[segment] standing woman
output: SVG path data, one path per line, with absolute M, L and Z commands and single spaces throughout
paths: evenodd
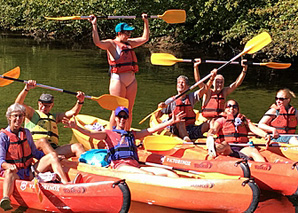
M 270 109 L 268 110 L 259 122 L 258 126 L 262 129 L 269 133 L 272 133 L 272 137 L 273 137 L 272 141 L 277 142 L 282 142 L 292 144 L 298 144 L 298 140 L 297 137 L 288 136 L 285 134 L 294 134 L 297 126 L 298 117 L 298 113 L 297 109 L 290 105 L 291 98 L 296 98 L 295 94 L 291 91 L 286 88 L 284 89 L 280 89 L 277 93 L 275 99 L 275 103 L 271 105 Z M 284 134 L 286 135 L 279 135 Z
M 128 108 L 130 113 L 128 122 L 125 129 L 128 130 L 130 129 L 132 120 L 132 112 L 137 92 L 137 82 L 135 77 L 135 73 L 138 72 L 137 58 L 133 49 L 146 43 L 149 39 L 149 25 L 147 17 L 147 14 L 142 14 L 142 18 L 144 21 L 144 25 L 143 36 L 135 38 L 130 38 L 132 30 L 134 30 L 134 28 L 125 23 L 120 23 L 116 25 L 115 30 L 117 34 L 115 39 L 100 40 L 98 33 L 97 26 L 97 19 L 95 15 L 91 15 L 92 30 L 92 35 L 94 44 L 100 48 L 107 51 L 108 58 L 108 62 L 110 66 L 109 70 L 111 75 L 109 89 L 110 94 L 113 95 L 123 97 L 129 99 L 129 104 Z M 115 119 L 115 114 L 113 110 L 110 119 L 110 129 L 116 124 Z

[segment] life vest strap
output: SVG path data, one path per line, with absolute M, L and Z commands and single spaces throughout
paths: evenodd
M 31 158 L 33 158 L 32 152 L 30 155 L 22 157 L 23 158 L 12 160 L 6 160 L 7 163 L 13 163 L 11 164 L 20 163 L 24 163 Z
M 134 66 L 138 64 L 137 62 L 128 62 L 126 63 L 121 63 L 113 65 L 110 65 L 110 67 L 115 68 L 115 67 L 128 66 Z
M 18 142 L 10 142 L 10 144 L 20 144 L 24 143 L 27 139 L 26 137 L 25 139 L 17 141 Z
M 53 136 L 59 139 L 59 136 L 56 134 L 50 131 L 46 132 L 40 131 L 32 131 L 31 133 L 32 135 L 36 134 L 47 135 L 51 137 L 52 136 Z

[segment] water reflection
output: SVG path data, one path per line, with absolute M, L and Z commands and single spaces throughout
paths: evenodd
M 108 93 L 109 78 L 107 73 L 108 67 L 105 52 L 93 46 L 93 44 L 73 46 L 63 45 L 56 43 L 37 44 L 34 40 L 15 37 L 0 36 L 0 68 L 2 74 L 17 66 L 21 67 L 20 79 L 34 79 L 39 83 L 48 85 L 72 91 L 82 90 L 88 95 L 98 96 Z M 150 50 L 145 48 L 138 48 L 136 52 L 139 60 L 140 71 L 137 75 L 138 85 L 138 92 L 134 109 L 133 127 L 142 128 L 147 127 L 148 122 L 141 125 L 137 123 L 148 114 L 156 109 L 158 103 L 176 94 L 176 78 L 181 74 L 189 76 L 191 82 L 194 83 L 192 64 L 178 63 L 174 66 L 169 67 L 155 66 L 150 64 Z M 280 88 L 287 87 L 298 94 L 297 74 L 295 66 L 285 70 L 274 70 L 264 67 L 254 67 L 250 66 L 246 77 L 242 85 L 228 97 L 236 99 L 239 103 L 242 112 L 253 121 L 257 122 L 272 103 L 273 103 L 276 91 Z M 12 104 L 24 85 L 20 83 L 15 82 L 7 86 L 0 88 L 2 100 L 0 106 L 0 126 L 4 128 L 7 124 L 5 117 L 5 112 L 8 106 Z M 280 206 L 279 212 L 290 212 L 293 208 L 284 196 L 271 197 L 267 195 L 260 205 L 259 212 L 273 205 L 277 210 Z M 53 111 L 59 112 L 70 109 L 76 101 L 75 97 L 71 95 L 50 91 L 55 97 L 55 105 Z M 110 112 L 101 108 L 95 101 L 86 100 L 81 113 L 108 119 Z M 232 65 L 220 72 L 225 76 L 226 86 L 235 81 L 242 68 L 236 65 Z M 186 212 L 166 208 L 149 206 L 145 204 L 133 203 L 131 212 L 139 212 L 145 209 L 153 208 L 152 212 Z M 42 92 L 50 92 L 41 88 L 36 88 L 28 93 L 25 103 L 32 106 L 37 106 L 37 100 Z M 59 127 L 61 143 L 68 143 L 71 137 L 71 130 L 63 128 L 61 123 Z M 179 53 L 182 58 L 196 58 L 226 60 L 230 58 L 219 58 L 203 56 L 193 53 Z M 216 66 L 211 64 L 201 64 L 200 69 L 201 77 L 206 75 Z M 298 99 L 294 99 L 291 103 L 298 108 Z

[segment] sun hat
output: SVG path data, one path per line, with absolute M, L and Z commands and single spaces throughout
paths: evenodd
M 130 26 L 126 23 L 122 22 L 122 23 L 117 24 L 115 28 L 115 32 L 117 33 L 125 30 L 127 31 L 131 31 L 135 29 L 134 27 Z

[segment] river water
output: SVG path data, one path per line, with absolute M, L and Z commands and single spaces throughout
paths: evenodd
M 107 73 L 108 68 L 106 56 L 106 52 L 97 48 L 92 44 L 64 44 L 56 42 L 42 43 L 15 35 L 0 35 L 0 69 L 1 75 L 17 66 L 21 67 L 21 74 L 19 78 L 26 80 L 33 79 L 40 83 L 71 91 L 84 91 L 87 95 L 98 96 L 108 93 L 109 77 Z M 164 52 L 143 47 L 136 50 L 139 61 L 140 71 L 137 75 L 138 85 L 138 91 L 133 114 L 133 128 L 147 128 L 148 122 L 138 125 L 138 122 L 148 114 L 156 109 L 158 103 L 176 94 L 176 78 L 181 74 L 189 76 L 191 84 L 194 83 L 192 63 L 178 63 L 171 67 L 155 66 L 150 63 L 151 52 Z M 262 66 L 250 66 L 246 77 L 242 85 L 228 97 L 238 100 L 241 108 L 241 112 L 256 123 L 274 101 L 275 94 L 278 89 L 286 87 L 292 90 L 298 94 L 297 71 L 296 66 L 283 70 L 275 70 Z M 41 88 L 31 89 L 24 103 L 37 108 L 37 100 L 42 92 L 54 94 L 55 98 L 54 112 L 61 112 L 69 109 L 75 104 L 76 98 L 71 95 L 54 91 L 50 91 Z M 1 128 L 7 125 L 5 114 L 7 107 L 12 104 L 24 85 L 18 82 L 14 82 L 0 89 L 2 98 L 0 106 L 0 124 Z M 260 205 L 259 212 L 269 206 L 275 205 L 279 212 L 295 211 L 285 197 L 271 193 L 263 196 Z M 81 113 L 108 119 L 110 112 L 100 107 L 95 101 L 86 100 Z M 221 71 L 225 78 L 225 85 L 232 83 L 241 72 L 241 67 L 237 65 L 231 65 Z M 166 208 L 149 206 L 145 204 L 133 203 L 130 212 L 141 212 L 145 208 L 153 212 L 182 212 Z M 177 53 L 176 57 L 187 58 L 200 58 L 207 59 L 227 60 L 231 58 L 222 58 L 211 56 L 200 55 L 199 51 L 191 51 L 193 52 Z M 68 143 L 71 137 L 71 130 L 65 128 L 59 126 L 61 144 Z M 219 66 L 212 64 L 201 64 L 200 73 L 202 77 L 208 74 L 211 69 Z M 298 100 L 294 99 L 291 104 L 298 107 Z

